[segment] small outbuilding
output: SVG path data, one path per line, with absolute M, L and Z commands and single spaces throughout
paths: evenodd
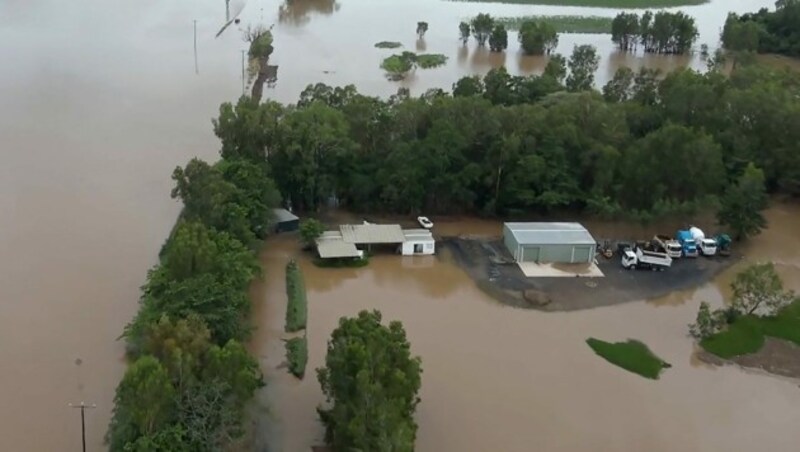
M 435 253 L 435 241 L 430 230 L 424 229 L 409 229 L 403 230 L 404 240 L 401 246 L 401 255 L 431 255 Z
M 592 262 L 595 256 L 597 243 L 588 231 L 579 223 L 553 222 L 513 222 L 511 223 L 504 223 L 503 234 L 504 243 L 516 262 L 573 263 L 587 263 Z
M 274 225 L 273 228 L 274 232 L 287 232 L 299 230 L 299 218 L 291 212 L 282 208 L 272 209 L 274 221 Z

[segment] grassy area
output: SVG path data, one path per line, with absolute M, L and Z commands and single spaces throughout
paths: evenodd
M 604 34 L 610 34 L 613 19 L 609 17 L 589 16 L 520 16 L 518 17 L 500 17 L 495 19 L 496 22 L 501 23 L 509 30 L 518 30 L 523 22 L 530 20 L 541 21 L 547 22 L 555 28 L 557 32 L 562 33 Z
M 634 9 L 632 8 L 661 8 L 705 4 L 708 0 L 449 0 L 453 1 L 492 3 L 526 4 L 537 5 L 572 6 L 587 7 L 620 8 Z
M 744 316 L 739 318 L 723 331 L 701 341 L 700 345 L 707 351 L 715 355 L 726 359 L 745 354 L 757 352 L 763 346 L 765 335 L 789 341 L 800 345 L 800 300 L 797 300 L 773 317 Z
M 651 379 L 658 379 L 661 371 L 665 368 L 672 366 L 656 356 L 644 343 L 630 339 L 626 342 L 611 343 L 593 338 L 589 338 L 586 342 L 597 354 L 613 364 L 629 371 Z
M 402 46 L 403 45 L 399 42 L 387 41 L 383 41 L 376 43 L 374 46 L 377 48 L 390 48 L 388 49 L 398 48 Z
M 285 342 L 286 351 L 286 355 L 288 363 L 288 368 L 290 372 L 297 377 L 302 379 L 304 375 L 308 359 L 307 339 L 305 335 L 302 337 L 293 338 Z
M 425 69 L 437 67 L 445 64 L 448 58 L 444 55 L 440 54 L 417 54 L 416 59 L 417 65 L 421 68 Z
M 304 283 L 301 271 L 296 261 L 292 260 L 286 265 L 286 278 L 287 306 L 285 327 L 285 331 L 290 332 L 296 332 L 305 329 L 307 320 L 307 301 Z

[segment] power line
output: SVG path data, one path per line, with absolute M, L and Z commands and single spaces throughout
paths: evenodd
M 82 448 L 83 452 L 86 452 L 86 448 L 85 425 L 85 409 L 90 408 L 88 409 L 93 409 L 97 407 L 96 404 L 88 405 L 86 405 L 82 400 L 79 405 L 77 405 L 70 403 L 67 405 L 72 408 L 76 408 L 81 410 L 81 419 L 82 441 Z
M 199 74 L 198 64 L 197 51 L 197 20 L 193 20 L 194 26 L 194 54 L 195 68 L 196 74 Z

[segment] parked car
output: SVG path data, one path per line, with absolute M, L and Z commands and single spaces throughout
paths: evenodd
M 433 226 L 433 222 L 432 222 L 425 216 L 420 216 L 416 218 L 418 222 L 423 228 L 427 229 L 431 229 Z

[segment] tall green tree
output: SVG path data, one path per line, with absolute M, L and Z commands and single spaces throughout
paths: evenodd
M 766 207 L 768 202 L 765 190 L 765 182 L 764 173 L 751 162 L 745 169 L 734 185 L 727 189 L 721 199 L 721 205 L 717 215 L 719 223 L 729 226 L 735 238 L 739 240 L 756 235 L 768 224 L 762 212 Z
M 381 324 L 381 314 L 376 311 L 371 312 L 362 311 L 356 318 L 342 318 L 334 331 L 328 344 L 325 367 L 318 369 L 318 377 L 329 407 L 317 409 L 326 428 L 326 442 L 335 450 L 359 450 L 380 452 L 399 451 L 413 451 L 417 427 L 414 416 L 419 399 L 417 395 L 421 382 L 421 365 L 419 357 L 412 357 L 404 329 L 399 322 L 391 322 L 388 327 Z
M 795 297 L 793 292 L 784 290 L 782 282 L 772 262 L 753 264 L 737 274 L 731 286 L 733 290 L 733 308 L 742 314 L 774 315 L 783 307 L 792 302 Z
M 262 164 L 271 146 L 276 140 L 276 125 L 284 110 L 282 106 L 273 100 L 260 103 L 246 96 L 242 96 L 235 106 L 230 103 L 224 103 L 220 106 L 218 118 L 212 120 L 215 134 L 219 137 L 222 143 L 221 155 L 223 159 L 236 158 L 242 158 L 248 160 L 257 165 Z
M 631 13 L 621 12 L 613 19 L 611 33 L 613 42 L 616 43 L 620 50 L 627 51 L 635 51 L 639 33 L 639 18 L 637 14 Z
M 632 97 L 632 93 L 635 75 L 631 69 L 625 65 L 616 70 L 614 77 L 603 87 L 603 95 L 606 100 L 610 102 L 623 102 L 628 100 Z
M 567 73 L 566 59 L 560 54 L 552 54 L 549 58 L 543 73 L 544 76 L 548 76 L 556 80 L 559 84 L 563 83 Z
M 518 35 L 518 39 L 524 52 L 530 55 L 538 55 L 549 54 L 558 46 L 558 34 L 555 29 L 550 23 L 543 21 L 528 20 L 521 23 Z
M 580 91 L 591 90 L 594 80 L 594 74 L 598 68 L 599 60 L 595 47 L 590 45 L 575 46 L 568 62 L 570 73 L 566 80 L 566 86 L 569 91 Z
M 494 18 L 493 18 L 488 14 L 480 13 L 470 21 L 471 32 L 479 46 L 484 46 L 486 42 L 491 34 L 495 24 Z M 462 40 L 464 35 L 463 30 L 462 31 Z
M 496 24 L 493 29 L 491 34 L 489 38 L 489 47 L 492 52 L 502 52 L 507 48 L 508 44 L 508 35 L 506 30 L 503 24 Z
M 461 41 L 464 45 L 467 43 L 470 36 L 471 27 L 469 23 L 465 22 L 460 22 L 459 27 L 459 37 Z

